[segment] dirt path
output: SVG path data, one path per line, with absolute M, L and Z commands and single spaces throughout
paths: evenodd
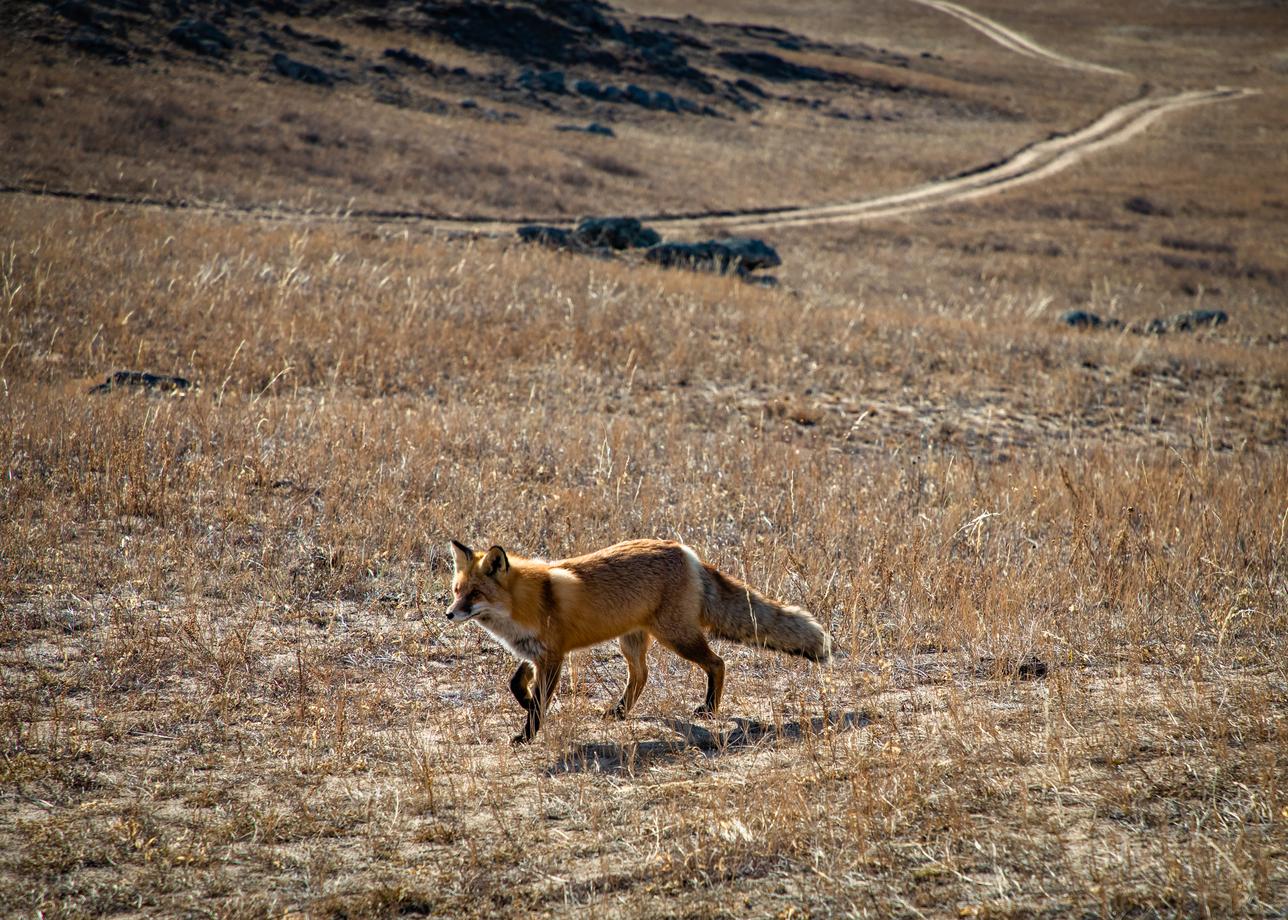
M 1039 45 L 1023 35 L 958 4 L 941 0 L 911 0 L 917 3 L 930 7 L 962 20 L 988 37 L 1010 50 L 1023 55 L 1044 60 L 1066 68 L 1115 75 L 1127 75 L 1126 71 L 1094 63 L 1082 61 L 1054 52 Z
M 829 205 L 639 215 L 641 219 L 679 234 L 709 231 L 744 232 L 822 224 L 842 224 L 902 216 L 933 207 L 966 202 L 1052 176 L 1092 154 L 1132 139 L 1165 114 L 1196 106 L 1254 96 L 1258 90 L 1220 87 L 1210 90 L 1194 90 L 1167 96 L 1147 96 L 1113 108 L 1082 129 L 1028 145 L 1010 156 L 981 168 L 898 193 Z M 412 225 L 426 230 L 489 236 L 512 235 L 522 224 L 539 223 L 568 226 L 568 218 L 456 216 L 413 211 L 369 209 L 326 211 L 207 202 L 188 199 L 163 199 L 18 185 L 0 186 L 0 193 L 45 195 L 105 203 L 250 217 L 263 220 L 351 221 Z M 944 0 L 912 0 L 957 17 L 1013 51 L 1070 68 L 1101 73 L 1124 74 L 1121 70 L 1076 60 L 1041 47 L 1024 36 L 955 3 Z
M 1185 108 L 1246 97 L 1255 94 L 1253 90 L 1220 88 L 1208 91 L 1192 91 L 1164 97 L 1146 97 L 1112 109 L 1087 126 L 1071 134 L 1058 135 L 1025 148 L 994 165 L 956 177 L 927 184 L 911 190 L 850 203 L 793 209 L 767 214 L 672 220 L 654 218 L 652 224 L 682 231 L 702 227 L 742 231 L 809 225 L 853 223 L 873 219 L 900 216 L 932 207 L 963 202 L 997 193 L 1059 173 L 1090 155 L 1133 138 L 1165 114 Z

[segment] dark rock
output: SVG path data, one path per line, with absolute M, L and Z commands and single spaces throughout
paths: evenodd
M 835 75 L 816 67 L 795 64 L 768 52 L 722 52 L 719 56 L 726 64 L 741 71 L 779 82 L 802 80 L 825 81 L 833 79 Z
M 603 92 L 597 83 L 593 81 L 583 79 L 577 81 L 574 85 L 574 90 L 579 94 L 594 99 L 602 98 Z
M 624 93 L 626 100 L 646 108 L 652 108 L 652 95 L 647 91 L 637 85 L 632 83 L 627 86 Z
M 161 375 L 148 372 L 128 371 L 118 371 L 111 375 L 102 383 L 90 389 L 89 393 L 103 393 L 118 388 L 131 388 L 155 390 L 174 393 L 187 391 L 194 388 L 195 384 L 186 378 L 169 375 Z
M 282 52 L 273 55 L 271 62 L 278 73 L 285 77 L 313 85 L 332 86 L 334 82 L 332 75 L 318 67 L 292 59 Z
M 601 97 L 604 101 L 611 102 L 621 102 L 626 98 L 624 93 L 619 87 L 612 85 L 607 85 L 603 87 Z
M 1021 680 L 1033 680 L 1045 678 L 1049 672 L 1049 667 L 1046 662 L 1034 656 L 1028 656 L 1020 661 L 1015 668 L 1015 676 Z
M 1225 324 L 1229 319 L 1228 314 L 1222 310 L 1201 309 L 1173 315 L 1170 317 L 1151 320 L 1146 327 L 1146 333 L 1161 334 L 1172 332 L 1194 331 L 1203 327 L 1213 327 Z
M 1144 196 L 1134 196 L 1124 201 L 1124 206 L 1128 211 L 1145 216 L 1171 216 L 1171 210 L 1159 205 Z
M 726 98 L 743 111 L 746 112 L 751 112 L 759 110 L 761 106 L 743 96 L 735 89 L 730 86 L 726 93 Z
M 97 21 L 97 13 L 89 4 L 80 0 L 65 0 L 65 2 L 57 4 L 53 9 L 62 17 L 81 24 L 91 24 Z
M 656 91 L 653 96 L 650 108 L 675 113 L 679 112 L 678 104 L 675 98 L 668 93 L 661 91 Z
M 656 231 L 641 224 L 638 219 L 629 217 L 584 218 L 578 225 L 574 233 L 575 240 L 582 245 L 591 248 L 605 247 L 616 250 L 632 248 L 644 248 L 654 246 L 660 242 L 660 236 Z
M 583 63 L 616 71 L 620 70 L 620 61 L 611 53 L 598 46 L 595 36 L 607 38 L 614 34 L 625 34 L 620 24 L 603 13 L 599 5 L 581 0 L 558 0 L 533 8 L 490 2 L 474 2 L 466 4 L 425 4 L 421 8 L 430 17 L 432 30 L 444 35 L 463 47 L 483 52 L 500 54 L 516 61 L 534 63 L 549 62 L 567 65 Z
M 176 43 L 200 54 L 216 57 L 222 57 L 235 46 L 233 40 L 219 28 L 204 20 L 186 19 L 169 31 L 168 37 Z
M 1103 325 L 1103 321 L 1099 315 L 1088 311 L 1080 310 L 1070 310 L 1061 315 L 1060 321 L 1066 325 L 1078 328 L 1097 328 Z
M 109 39 L 93 28 L 87 27 L 80 27 L 67 38 L 67 44 L 74 49 L 106 58 L 113 64 L 123 65 L 129 62 L 129 49 L 125 46 Z
M 536 243 L 559 249 L 573 249 L 578 247 L 569 230 L 557 227 L 544 225 L 531 224 L 518 227 L 517 234 L 522 242 Z
M 434 74 L 440 72 L 440 68 L 431 61 L 405 48 L 386 48 L 383 53 L 384 57 L 408 66 L 425 73 Z
M 756 84 L 751 81 L 744 78 L 740 78 L 733 83 L 735 87 L 743 91 L 762 98 L 767 98 L 766 92 Z
M 538 73 L 531 70 L 525 70 L 520 75 L 517 81 L 519 85 L 533 92 L 546 92 L 556 94 L 565 94 L 567 91 L 564 72 L 560 71 L 546 71 Z
M 736 272 L 740 274 L 781 264 L 781 259 L 774 248 L 760 240 L 752 238 L 728 238 L 691 243 L 661 243 L 651 247 L 645 255 L 646 259 L 666 267 L 678 267 L 716 271 L 722 273 Z
M 608 137 L 615 137 L 615 133 L 611 128 L 596 122 L 592 122 L 584 126 L 567 124 L 557 125 L 555 130 L 563 132 L 581 132 Z
M 296 39 L 326 50 L 338 52 L 343 48 L 343 43 L 338 40 L 303 32 L 294 28 L 290 24 L 286 24 L 281 27 L 284 34 Z
M 986 679 L 1017 680 L 1039 680 L 1048 676 L 1050 668 L 1046 662 L 1034 655 L 1028 655 L 1017 661 L 1013 659 L 999 659 L 989 655 L 984 655 L 977 660 L 975 670 L 978 677 Z
M 1060 322 L 1073 328 L 1092 329 L 1100 328 L 1109 329 L 1120 329 L 1124 327 L 1122 321 L 1116 318 L 1103 318 L 1093 312 L 1082 310 L 1070 310 L 1061 315 Z

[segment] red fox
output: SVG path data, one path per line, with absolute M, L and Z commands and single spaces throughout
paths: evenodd
M 706 671 L 706 698 L 694 714 L 713 715 L 719 706 L 724 682 L 724 661 L 708 646 L 707 635 L 826 662 L 831 658 L 831 638 L 817 620 L 800 607 L 779 605 L 703 561 L 685 544 L 656 540 L 634 540 L 557 562 L 512 557 L 499 545 L 480 553 L 452 540 L 455 568 L 453 583 L 454 602 L 445 615 L 450 622 L 475 622 L 520 660 L 509 687 L 528 716 L 514 744 L 530 742 L 537 733 L 556 687 L 567 652 L 617 638 L 628 667 L 628 679 L 621 698 L 605 715 L 623 719 L 639 697 L 647 679 L 646 652 L 651 638 Z

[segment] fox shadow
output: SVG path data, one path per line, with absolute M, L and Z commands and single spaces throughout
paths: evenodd
M 644 717 L 638 721 L 655 723 L 675 733 L 676 738 L 635 741 L 623 743 L 587 743 L 577 745 L 561 756 L 547 771 L 549 775 L 588 772 L 627 774 L 658 761 L 670 759 L 689 751 L 697 751 L 708 756 L 718 756 L 739 751 L 759 744 L 780 741 L 797 741 L 807 736 L 818 736 L 828 730 L 835 731 L 858 729 L 871 724 L 874 719 L 866 713 L 851 711 L 789 722 L 777 723 L 734 717 L 732 726 L 722 725 L 713 729 L 680 719 L 660 717 Z

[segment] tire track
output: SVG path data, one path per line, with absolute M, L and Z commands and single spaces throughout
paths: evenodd
M 674 220 L 655 219 L 651 222 L 680 230 L 717 227 L 728 230 L 753 230 L 823 224 L 842 224 L 904 215 L 929 208 L 973 200 L 1056 174 L 1095 153 L 1130 140 L 1166 114 L 1191 107 L 1244 98 L 1258 93 L 1250 89 L 1221 88 L 1205 91 L 1191 91 L 1163 97 L 1146 97 L 1112 109 L 1085 127 L 1068 135 L 1057 135 L 1027 147 L 993 165 L 952 178 L 934 182 L 906 191 L 850 203 L 791 209 L 770 214 Z
M 1259 90 L 1220 87 L 1210 90 L 1194 90 L 1167 96 L 1147 96 L 1113 108 L 1081 129 L 1027 145 L 1011 155 L 986 166 L 897 193 L 831 205 L 639 214 L 641 220 L 682 233 L 708 230 L 747 231 L 829 224 L 843 224 L 902 216 L 930 208 L 974 200 L 1055 175 L 1095 153 L 1132 139 L 1165 114 L 1196 106 L 1240 99 L 1258 94 Z M 566 227 L 574 221 L 566 217 L 497 218 L 480 215 L 453 215 L 390 209 L 339 209 L 332 211 L 275 206 L 241 205 L 180 198 L 161 199 L 91 191 L 79 191 L 18 184 L 0 185 L 0 194 L 44 195 L 92 202 L 277 221 L 342 222 L 362 221 L 373 224 L 415 226 L 425 230 L 472 236 L 510 236 L 523 224 L 540 223 Z M 1067 57 L 1038 45 L 1026 37 L 960 5 L 946 0 L 911 0 L 960 19 L 1012 51 L 1081 71 L 1125 75 L 1124 71 Z
M 1041 46 L 1027 37 L 961 5 L 943 0 L 911 0 L 955 17 L 965 22 L 999 44 L 1019 54 L 1047 61 L 1066 68 L 1121 76 L 1128 75 L 1126 71 L 1104 65 L 1082 61 L 1055 52 Z
M 831 224 L 845 224 L 908 215 L 925 209 L 975 200 L 1055 175 L 1093 154 L 1132 139 L 1166 114 L 1193 107 L 1255 96 L 1258 90 L 1221 87 L 1216 89 L 1142 98 L 1111 109 L 1083 128 L 1034 143 L 989 166 L 901 192 L 861 200 L 828 205 L 685 213 L 639 214 L 640 220 L 678 232 L 710 230 L 744 231 Z M 400 210 L 347 210 L 326 211 L 218 203 L 181 199 L 153 199 L 116 194 L 6 185 L 0 187 L 0 193 L 57 197 L 107 204 L 253 218 L 267 221 L 362 222 L 389 225 L 413 225 L 430 230 L 481 236 L 509 236 L 526 223 L 570 226 L 569 218 L 494 218 L 483 216 L 459 216 Z

